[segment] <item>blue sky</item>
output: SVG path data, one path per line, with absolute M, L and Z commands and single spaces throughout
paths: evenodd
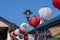
M 27 9 L 29 9 L 34 13 L 30 16 L 36 15 L 37 17 L 38 13 L 38 10 L 44 6 L 47 6 L 51 8 L 53 12 L 53 14 L 52 18 L 58 15 L 60 15 L 60 11 L 58 9 L 54 8 L 52 4 L 52 0 L 0 0 L 0 16 L 11 22 L 15 23 L 19 26 L 21 23 L 26 22 L 26 18 L 24 14 L 22 13 Z

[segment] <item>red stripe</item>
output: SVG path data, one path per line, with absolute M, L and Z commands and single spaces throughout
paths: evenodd
M 12 35 L 17 36 L 17 33 L 16 35 L 14 30 L 13 33 L 14 34 Z
M 25 32 L 20 29 L 19 28 L 19 32 L 22 34 L 25 34 Z

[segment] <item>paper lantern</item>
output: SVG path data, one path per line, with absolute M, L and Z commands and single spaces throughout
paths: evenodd
M 40 18 L 35 16 L 31 17 L 29 20 L 29 24 L 33 27 L 35 28 L 36 27 L 40 24 Z
M 60 0 L 52 0 L 52 3 L 54 7 L 60 10 Z
M 39 8 L 38 15 L 40 18 L 40 19 L 45 20 L 50 20 L 52 15 L 52 11 L 49 7 L 45 6 L 46 7 L 42 7 L 40 10 Z
M 27 32 L 25 32 L 21 29 L 19 29 L 19 31 L 21 34 L 25 34 Z
M 19 30 L 20 29 L 17 29 L 12 33 L 16 36 L 20 35 Z
M 25 32 L 28 32 L 29 28 L 27 23 L 23 23 L 20 25 L 20 29 Z

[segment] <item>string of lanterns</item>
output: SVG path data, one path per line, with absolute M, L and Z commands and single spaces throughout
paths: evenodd
M 21 24 L 19 29 L 17 29 L 14 31 L 10 33 L 10 37 L 14 38 L 13 37 L 15 37 L 20 35 L 22 35 L 23 37 L 26 37 L 23 35 L 29 31 L 29 27 L 28 24 L 34 28 L 36 28 L 37 26 L 45 22 L 45 21 L 50 20 L 52 15 L 52 10 L 49 7 L 45 6 L 39 9 L 39 11 L 38 11 L 38 17 L 37 16 L 33 16 L 30 18 L 30 14 L 32 14 L 32 12 L 30 12 L 30 10 L 26 10 L 26 12 L 23 13 L 26 15 L 26 16 L 28 23 L 23 23 Z M 52 0 L 52 3 L 54 7 L 55 7 L 60 10 L 60 0 Z M 27 38 L 27 40 L 29 39 Z M 27 36 L 26 36 L 27 37 Z
M 48 7 L 46 6 L 40 9 L 38 13 L 39 16 L 38 17 L 37 16 L 33 16 L 31 18 L 30 17 L 28 23 L 23 23 L 20 25 L 20 28 L 15 30 L 16 30 L 10 33 L 10 35 L 11 37 L 16 37 L 16 36 L 19 36 L 20 34 L 22 34 L 22 36 L 29 31 L 29 25 L 32 26 L 33 28 L 36 28 L 37 26 L 44 22 L 41 22 L 42 19 L 44 21 L 44 20 L 49 20 L 52 15 L 52 10 Z M 30 24 L 28 25 L 28 24 Z M 46 11 L 45 11 L 46 10 Z M 25 36 L 24 36 L 25 37 Z M 27 36 L 26 36 L 27 37 Z
M 28 28 L 28 24 L 26 23 L 22 23 L 20 26 L 20 28 L 15 30 L 16 31 L 11 32 L 10 35 L 11 37 L 15 37 L 18 36 L 22 34 L 23 35 L 27 32 Z

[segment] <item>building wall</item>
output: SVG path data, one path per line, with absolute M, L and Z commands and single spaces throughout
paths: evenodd
M 60 31 L 60 25 L 57 25 L 51 28 L 49 28 L 50 32 L 51 32 L 52 36 L 59 37 L 60 37 L 60 33 L 59 35 Z
M 9 26 L 1 21 L 0 22 L 0 27 L 7 27 Z

